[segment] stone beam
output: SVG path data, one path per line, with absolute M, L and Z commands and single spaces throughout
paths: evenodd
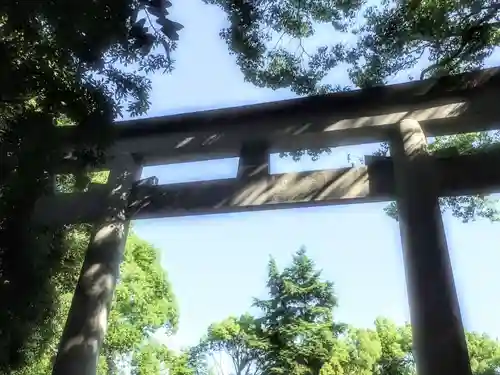
M 433 157 L 434 166 L 437 172 L 436 180 L 439 196 L 455 196 L 479 194 L 486 195 L 500 192 L 500 168 L 495 167 L 500 165 L 500 149 L 493 149 L 495 150 L 483 151 L 468 155 L 459 155 L 447 156 L 437 156 Z M 393 161 L 392 157 L 365 156 L 365 163 L 375 162 L 381 165 L 386 163 L 387 167 L 393 169 Z
M 116 126 L 116 139 L 131 139 L 140 137 L 181 133 L 212 132 L 216 133 L 229 132 L 256 132 L 261 130 L 268 131 L 272 129 L 294 127 L 299 128 L 311 122 L 327 126 L 333 121 L 405 111 L 414 111 L 436 105 L 454 103 L 462 101 L 469 102 L 475 101 L 478 95 L 484 93 L 497 98 L 500 84 L 500 67 L 457 75 L 406 83 L 345 92 L 340 92 L 260 104 L 192 113 L 125 121 Z M 67 127 L 67 138 L 71 141 L 71 129 Z
M 107 215 L 107 209 L 109 197 L 109 193 L 105 185 L 91 189 L 87 192 L 67 193 L 59 193 L 54 195 L 46 196 L 38 200 L 35 206 L 33 217 L 34 223 L 38 225 L 59 226 L 59 225 L 81 223 L 93 223 L 98 222 Z
M 440 157 L 436 158 L 436 169 L 439 174 L 438 182 L 439 184 L 439 192 L 441 196 L 454 196 L 478 194 L 486 195 L 500 192 L 500 150 L 497 150 L 469 155 L 463 155 L 451 157 Z
M 152 135 L 139 135 L 132 137 L 118 138 L 107 152 L 110 163 L 115 155 L 130 154 L 142 155 L 144 166 L 232 157 L 238 157 L 243 143 L 257 139 L 264 140 L 268 143 L 270 152 L 277 152 L 351 145 L 386 141 L 388 131 L 404 118 L 412 118 L 419 121 L 427 136 L 436 136 L 477 131 L 485 131 L 499 128 L 500 106 L 496 104 L 500 91 L 496 93 L 487 89 L 464 101 L 456 97 L 452 103 L 429 102 L 426 107 L 418 109 L 393 110 L 386 113 L 362 116 L 358 114 L 349 117 L 341 112 L 333 112 L 328 115 L 318 113 L 308 124 L 295 115 L 282 120 L 278 118 L 266 127 L 259 126 L 261 122 L 256 122 L 250 127 L 239 127 L 240 119 L 235 119 L 233 131 L 209 131 L 169 133 Z M 66 173 L 72 170 L 70 163 L 61 164 L 60 173 Z
M 220 181 L 216 183 L 207 183 L 203 186 L 195 187 L 194 185 L 179 189 L 173 185 L 166 185 L 152 189 L 154 193 L 151 203 L 136 215 L 136 219 L 172 216 L 179 216 L 247 211 L 272 209 L 306 207 L 322 205 L 349 204 L 362 202 L 387 200 L 391 195 L 392 179 L 390 175 L 390 166 L 381 164 L 378 168 L 362 167 L 299 173 L 289 173 L 251 180 L 244 184 L 227 181 Z M 386 186 L 384 180 L 389 182 Z
M 391 158 L 367 158 L 368 167 L 281 174 L 264 176 L 254 181 L 245 182 L 234 179 L 142 187 L 140 194 L 150 196 L 151 203 L 138 212 L 135 218 L 140 219 L 273 209 L 381 201 L 394 199 L 393 184 L 393 167 Z M 435 157 L 436 167 L 439 172 L 438 187 L 440 196 L 452 196 L 482 193 L 486 194 L 500 191 L 500 169 L 494 166 L 500 164 L 500 151 L 495 151 L 463 156 L 445 157 Z M 60 194 L 40 199 L 35 210 L 34 219 L 36 223 L 56 224 L 85 222 L 92 222 L 99 219 L 106 214 L 107 194 L 105 188 L 97 187 L 86 193 Z
M 387 163 L 376 163 L 370 167 L 347 168 L 314 172 L 290 173 L 264 176 L 243 181 L 233 179 L 141 187 L 136 195 L 148 197 L 149 203 L 134 215 L 135 219 L 154 218 L 244 211 L 300 207 L 316 205 L 346 204 L 364 201 L 387 200 L 391 197 L 392 177 L 391 165 Z M 95 189 L 86 193 L 60 194 L 40 199 L 36 206 L 33 219 L 37 224 L 54 225 L 95 221 L 107 214 L 107 193 L 105 189 Z
M 109 151 L 111 155 L 126 152 L 136 153 L 142 155 L 146 165 L 203 160 L 227 157 L 237 157 L 242 144 L 248 140 L 257 139 L 265 139 L 269 145 L 269 152 L 280 152 L 300 149 L 332 147 L 383 141 L 387 138 L 386 131 L 407 116 L 412 116 L 427 125 L 430 129 L 446 131 L 452 131 L 450 124 L 455 129 L 463 129 L 473 123 L 477 127 L 489 129 L 500 115 L 500 111 L 487 111 L 491 106 L 482 100 L 481 105 L 483 111 L 478 111 L 472 114 L 468 105 L 463 102 L 431 107 L 424 110 L 395 112 L 381 115 L 332 120 L 331 123 L 318 125 L 313 123 L 299 126 L 278 127 L 263 129 L 256 131 L 236 133 L 227 132 L 223 133 L 187 133 L 170 135 L 141 137 L 132 139 L 118 140 Z M 483 115 L 477 116 L 477 112 Z

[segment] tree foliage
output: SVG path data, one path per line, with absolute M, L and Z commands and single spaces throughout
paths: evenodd
M 246 80 L 259 87 L 282 88 L 290 88 L 299 95 L 309 94 L 313 92 L 337 90 L 341 87 L 328 85 L 318 86 L 318 83 L 324 79 L 329 71 L 345 59 L 346 49 L 342 43 L 317 46 L 314 51 L 308 51 L 303 43 L 305 39 L 312 37 L 316 34 L 318 24 L 329 24 L 333 26 L 332 30 L 343 31 L 348 30 L 362 5 L 363 0 L 336 0 L 332 1 L 320 0 L 305 1 L 299 0 L 285 0 L 281 1 L 271 0 L 249 1 L 217 0 L 203 0 L 207 3 L 216 5 L 225 11 L 230 26 L 221 30 L 220 36 L 227 43 L 230 53 L 234 54 Z M 298 40 L 297 45 L 287 49 L 287 42 L 291 39 Z
M 207 335 L 198 346 L 198 350 L 206 354 L 223 353 L 230 358 L 235 375 L 284 374 L 318 374 L 325 363 L 329 362 L 337 337 L 341 330 L 333 321 L 332 312 L 337 303 L 333 290 L 333 283 L 321 281 L 321 272 L 315 269 L 314 263 L 306 255 L 305 249 L 301 249 L 294 256 L 291 265 L 280 272 L 275 261 L 272 257 L 268 266 L 268 280 L 267 284 L 269 300 L 255 299 L 254 304 L 261 313 L 256 317 L 246 314 L 239 318 L 230 318 L 210 326 Z
M 145 113 L 149 105 L 150 80 L 145 75 L 155 71 L 171 71 L 173 67 L 171 53 L 175 48 L 181 26 L 168 18 L 168 9 L 173 3 L 165 0 L 110 0 L 72 3 L 60 0 L 45 2 L 23 0 L 9 1 L 0 4 L 0 148 L 0 297 L 4 302 L 0 316 L 0 370 L 10 371 L 32 360 L 26 356 L 39 326 L 48 324 L 57 309 L 53 302 L 57 300 L 56 290 L 49 282 L 66 268 L 63 259 L 71 257 L 72 251 L 65 247 L 65 229 L 47 230 L 29 225 L 34 204 L 42 194 L 51 193 L 54 188 L 52 178 L 62 155 L 76 164 L 79 180 L 86 180 L 85 167 L 99 161 L 102 149 L 110 140 L 111 125 L 115 117 L 126 112 L 132 116 Z M 58 130 L 61 125 L 73 125 L 78 135 L 71 140 L 75 143 L 73 151 L 67 148 L 66 140 Z
M 170 55 L 182 26 L 168 19 L 168 9 L 173 3 L 165 0 L 108 0 L 96 2 L 76 4 L 53 0 L 48 4 L 29 1 L 6 1 L 0 8 L 0 49 L 2 56 L 0 70 L 2 77 L 2 119 L 9 118 L 27 109 L 35 110 L 46 115 L 60 116 L 65 115 L 75 124 L 99 127 L 114 119 L 108 115 L 120 114 L 124 104 L 131 115 L 143 113 L 147 109 L 150 81 L 142 74 L 161 69 L 171 70 L 173 62 Z M 137 69 L 128 72 L 124 67 L 135 63 Z M 163 45 L 167 53 L 162 53 L 155 48 Z
M 44 2 L 13 0 L 0 4 L 0 184 L 0 297 L 4 303 L 0 312 L 0 371 L 43 373 L 51 361 L 54 345 L 77 277 L 75 265 L 81 261 L 88 226 L 43 230 L 27 225 L 36 199 L 54 188 L 52 178 L 58 161 L 64 155 L 79 167 L 76 189 L 83 189 L 89 181 L 84 167 L 99 162 L 100 151 L 110 140 L 112 120 L 126 113 L 132 115 L 144 114 L 148 108 L 151 83 L 147 75 L 156 71 L 171 72 L 174 62 L 172 56 L 182 26 L 169 18 L 168 10 L 173 4 L 167 0 L 110 0 L 76 3 L 59 0 Z M 256 1 L 204 0 L 226 11 L 230 25 L 220 33 L 248 81 L 260 87 L 290 88 L 299 95 L 345 90 L 342 85 L 325 82 L 329 72 L 340 64 L 346 64 L 351 84 L 362 88 L 383 83 L 395 75 L 414 67 L 424 57 L 429 57 L 429 65 L 423 72 L 421 78 L 465 71 L 482 66 L 500 42 L 499 5 L 493 0 L 385 1 L 365 9 L 361 21 L 357 14 L 366 4 L 360 0 L 262 0 Z M 246 316 L 224 322 L 209 333 L 205 348 L 243 354 L 237 368 L 256 369 L 255 352 L 261 353 L 267 373 L 316 373 L 330 366 L 331 371 L 369 371 L 376 364 L 378 371 L 396 360 L 398 371 L 411 371 L 406 340 L 387 346 L 385 337 L 403 337 L 399 330 L 386 324 L 383 331 L 350 331 L 340 336 L 330 314 L 336 303 L 328 283 L 321 283 L 304 253 L 297 253 L 292 266 L 279 273 L 274 262 L 270 263 L 270 299 L 255 302 L 263 314 L 257 319 Z M 132 355 L 132 371 L 139 373 L 160 371 L 167 362 L 172 373 L 185 374 L 194 370 L 189 354 L 174 356 L 164 348 L 146 340 L 151 331 L 161 326 L 173 333 L 176 320 L 174 301 L 161 299 L 170 287 L 160 281 L 161 272 L 146 251 L 133 250 L 125 263 L 110 327 L 100 371 L 113 372 L 124 355 Z M 479 216 L 494 219 L 497 214 L 491 202 L 479 196 L 442 199 L 443 206 L 466 221 Z M 459 153 L 471 153 L 497 142 L 498 134 L 476 133 L 437 139 L 432 147 L 436 153 L 453 145 Z M 477 343 L 478 362 L 475 372 L 484 372 L 498 364 L 495 345 L 470 335 L 469 342 Z M 351 33 L 357 43 L 350 45 L 335 38 L 309 51 L 308 40 L 329 24 L 334 35 Z M 69 150 L 57 129 L 64 125 L 76 128 L 75 149 Z M 363 364 L 355 370 L 348 370 L 346 362 Z M 285 47 L 284 39 L 296 39 L 293 48 Z M 330 150 L 307 150 L 313 157 Z M 242 366 L 249 357 L 253 366 Z M 387 211 L 396 217 L 394 206 Z M 304 149 L 292 154 L 299 157 Z M 147 279 L 153 284 L 144 288 Z M 360 352 L 359 347 L 372 348 Z
M 206 336 L 196 348 L 197 354 L 211 355 L 222 353 L 231 359 L 229 368 L 221 363 L 213 367 L 216 375 L 312 374 L 329 375 L 417 375 L 412 350 L 412 337 L 410 324 L 398 325 L 386 318 L 380 317 L 376 319 L 372 328 L 353 327 L 333 320 L 333 314 L 337 304 L 331 282 L 318 280 L 320 272 L 315 269 L 312 261 L 302 249 L 294 255 L 291 266 L 280 272 L 272 259 L 269 264 L 268 290 L 271 299 L 257 302 L 257 307 L 261 307 L 260 313 L 253 317 L 247 313 L 240 318 L 232 317 L 211 325 Z M 483 334 L 468 331 L 466 335 L 473 375 L 496 375 L 500 373 L 500 343 Z
M 150 338 L 152 334 L 161 329 L 164 334 L 169 335 L 176 333 L 179 318 L 177 305 L 172 288 L 166 277 L 166 273 L 157 260 L 158 256 L 157 250 L 145 241 L 132 234 L 128 239 L 124 260 L 120 268 L 120 280 L 116 289 L 109 319 L 109 327 L 103 347 L 102 354 L 106 357 L 108 364 L 113 364 L 117 369 L 121 359 L 128 355 L 132 355 L 133 369 L 139 374 L 145 373 L 152 374 L 159 373 L 155 366 L 164 365 L 171 354 L 164 345 L 155 344 Z M 147 365 L 153 368 L 143 368 Z
M 121 266 L 121 277 L 114 297 L 107 335 L 101 353 L 99 365 L 99 373 L 105 375 L 116 375 L 125 369 L 130 369 L 133 374 L 160 374 L 160 370 L 166 366 L 175 366 L 180 369 L 178 356 L 172 352 L 165 346 L 154 341 L 150 335 L 160 328 L 165 334 L 170 335 L 176 332 L 178 321 L 178 310 L 174 294 L 166 274 L 157 261 L 158 254 L 155 248 L 132 233 L 127 242 L 124 261 Z M 67 233 L 68 247 L 71 251 L 72 258 L 62 259 L 67 267 L 50 281 L 57 291 L 57 308 L 47 325 L 52 330 L 47 330 L 45 325 L 38 326 L 25 353 L 29 360 L 28 364 L 11 373 L 15 375 L 38 375 L 50 373 L 53 360 L 57 352 L 58 342 L 65 324 L 78 274 L 74 271 L 81 266 L 89 237 L 81 227 Z
M 304 247 L 293 256 L 292 264 L 280 272 L 274 259 L 269 262 L 269 272 L 267 285 L 269 294 L 269 300 L 255 300 L 254 305 L 261 310 L 262 314 L 258 319 L 260 323 L 262 334 L 269 344 L 263 356 L 265 367 L 265 373 L 276 375 L 282 374 L 309 375 L 319 374 L 321 369 L 331 356 L 335 340 L 335 329 L 332 312 L 338 303 L 333 291 L 333 283 L 321 281 L 321 272 L 316 270 L 313 262 L 306 254 Z
M 255 318 L 249 314 L 245 314 L 237 318 L 235 317 L 230 317 L 222 321 L 210 325 L 206 337 L 202 338 L 201 342 L 195 349 L 196 353 L 200 355 L 209 355 L 217 364 L 216 354 L 221 354 L 226 356 L 231 361 L 234 371 L 234 375 L 239 375 L 256 374 L 262 372 L 261 363 L 262 356 L 266 353 L 268 345 L 266 341 L 262 339 L 259 325 Z
M 411 0 L 402 2 L 382 1 L 381 5 L 367 7 L 364 24 L 356 34 L 360 36 L 352 57 L 353 68 L 350 73 L 351 78 L 357 86 L 363 87 L 386 82 L 387 78 L 414 67 L 421 62 L 422 57 L 428 58 L 430 64 L 421 72 L 420 79 L 448 74 L 459 73 L 482 67 L 485 61 L 500 44 L 500 5 L 495 0 L 473 0 L 469 1 L 451 0 L 439 0 L 431 1 Z
M 388 79 L 421 63 L 424 56 L 431 63 L 423 71 L 420 78 L 463 72 L 483 66 L 484 62 L 500 44 L 500 7 L 495 0 L 435 0 L 431 1 L 411 0 L 400 1 L 382 0 L 374 4 L 361 0 L 326 1 L 318 0 L 312 1 L 290 0 L 285 1 L 263 0 L 254 2 L 225 0 L 204 0 L 210 4 L 215 4 L 225 11 L 229 25 L 221 31 L 221 36 L 237 59 L 239 65 L 247 80 L 260 87 L 289 88 L 299 95 L 343 89 L 340 85 L 323 83 L 328 73 L 340 64 L 345 64 L 351 83 L 358 87 L 366 87 L 386 83 Z M 319 33 L 322 44 L 310 43 Z M 324 34 L 330 35 L 330 40 L 325 42 Z M 290 46 L 289 40 L 297 42 Z

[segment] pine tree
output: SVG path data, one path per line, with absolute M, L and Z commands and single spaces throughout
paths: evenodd
M 263 336 L 267 338 L 270 346 L 263 357 L 264 373 L 271 375 L 317 375 L 323 366 L 331 357 L 333 348 L 335 344 L 338 328 L 333 321 L 333 310 L 337 305 L 332 282 L 321 281 L 321 271 L 316 270 L 314 262 L 307 257 L 305 247 L 295 254 L 291 265 L 280 272 L 274 259 L 270 259 L 268 282 L 269 300 L 255 300 L 254 305 L 261 309 L 263 315 L 259 320 Z

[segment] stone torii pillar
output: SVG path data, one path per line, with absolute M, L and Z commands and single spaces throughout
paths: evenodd
M 60 343 L 52 374 L 57 375 L 95 375 L 97 367 L 100 349 L 106 332 L 110 306 L 119 272 L 119 268 L 123 255 L 129 224 L 129 219 L 125 213 L 129 204 L 129 196 L 134 183 L 140 178 L 142 168 L 129 154 L 115 160 L 108 179 L 110 210 L 110 215 L 94 228 L 94 232 L 89 244 Z
M 471 372 L 463 325 L 456 292 L 443 224 L 438 202 L 439 186 L 439 179 L 430 156 L 427 151 L 426 137 L 417 121 L 408 118 L 400 122 L 391 138 L 391 154 L 394 164 L 397 202 L 407 286 L 413 335 L 413 347 L 418 375 L 470 375 Z

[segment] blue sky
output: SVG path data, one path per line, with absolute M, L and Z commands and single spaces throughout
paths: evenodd
M 303 245 L 307 247 L 309 254 L 323 270 L 324 278 L 334 281 L 340 305 L 336 313 L 337 319 L 359 326 L 369 327 L 377 316 L 386 316 L 402 324 L 409 319 L 404 280 L 398 224 L 383 213 L 385 203 L 371 204 L 162 219 L 134 222 L 134 228 L 138 235 L 154 244 L 161 251 L 162 261 L 178 299 L 181 316 L 179 334 L 167 341 L 174 347 L 196 344 L 209 324 L 233 314 L 241 314 L 249 309 L 253 297 L 263 296 L 265 292 L 266 266 L 271 253 L 283 267 L 291 259 L 291 255 Z M 226 23 L 224 14 L 214 7 L 202 4 L 201 0 L 184 0 L 172 8 L 172 18 L 185 25 L 175 56 L 177 61 L 174 74 L 153 76 L 152 107 L 147 116 L 153 116 L 285 99 L 295 96 L 286 90 L 275 91 L 257 88 L 243 81 L 243 77 L 217 33 Z M 500 280 L 497 270 L 500 263 L 500 225 L 485 221 L 463 224 L 446 213 L 444 219 L 464 321 L 467 328 L 500 337 L 498 284 Z M 162 183 L 234 177 L 238 160 L 228 160 L 146 168 L 143 176 L 157 175 Z M 365 145 L 360 147 L 336 149 L 332 155 L 315 162 L 306 159 L 298 163 L 272 156 L 271 172 L 282 172 L 328 168 L 347 165 L 347 152 L 360 156 L 373 152 L 378 145 Z M 340 66 L 328 76 L 347 85 L 345 74 Z M 311 43 L 321 43 L 337 36 L 325 29 Z M 500 65 L 500 57 L 495 54 L 489 65 Z M 393 81 L 406 81 L 406 75 L 402 75 Z

